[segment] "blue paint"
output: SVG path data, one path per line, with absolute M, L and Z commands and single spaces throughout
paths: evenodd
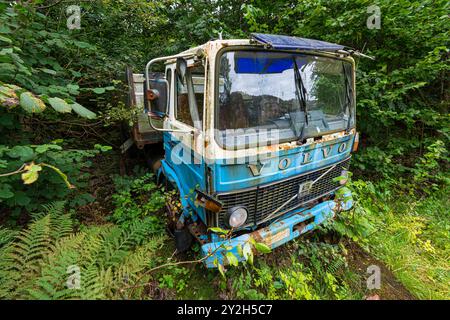
M 333 211 L 336 207 L 336 202 L 330 200 L 319 204 L 310 209 L 298 209 L 287 213 L 267 227 L 256 231 L 263 240 L 275 236 L 288 230 L 287 236 L 270 244 L 270 247 L 273 249 L 282 245 L 315 228 L 327 219 L 333 217 L 335 213 Z M 227 260 L 224 255 L 228 252 L 232 252 L 239 261 L 245 261 L 244 257 L 238 254 L 238 246 L 243 246 L 252 237 L 257 241 L 257 236 L 248 233 L 228 240 L 215 242 L 204 244 L 201 248 L 203 256 L 208 256 L 204 263 L 209 268 L 215 268 L 216 266 L 214 262 L 217 258 L 217 262 L 221 264 L 227 264 Z M 313 217 L 313 221 L 308 224 L 300 231 L 293 228 L 295 226 Z M 349 210 L 353 205 L 353 199 L 348 199 L 345 203 L 341 203 L 342 208 Z M 349 193 L 345 196 L 351 196 Z
M 258 162 L 258 166 L 264 165 L 259 176 L 253 176 L 245 159 L 236 159 L 234 164 L 227 164 L 227 161 L 222 159 L 217 160 L 212 166 L 216 179 L 214 179 L 214 189 L 216 193 L 233 191 L 262 184 L 274 182 L 324 167 L 341 161 L 349 157 L 354 137 L 355 136 L 351 135 L 323 143 L 318 143 L 312 147 L 310 146 L 301 146 L 287 150 L 281 150 L 274 152 L 268 157 Z M 279 169 L 279 162 L 283 159 L 289 159 L 290 165 L 284 170 Z M 305 153 L 309 153 L 310 161 L 304 164 Z M 340 153 L 339 148 L 345 142 L 346 148 Z M 327 157 L 324 156 L 324 147 L 329 152 Z
M 183 147 L 182 143 L 174 137 L 171 133 L 165 132 L 163 136 L 165 154 L 165 158 L 162 162 L 162 166 L 163 172 L 167 179 L 175 185 L 180 193 L 180 197 L 183 209 L 183 212 L 186 217 L 193 214 L 193 221 L 196 221 L 199 216 L 204 222 L 206 218 L 204 208 L 195 206 L 195 187 L 203 191 L 206 189 L 205 166 L 205 162 L 201 159 L 198 161 L 190 161 L 195 156 L 198 158 L 191 149 Z

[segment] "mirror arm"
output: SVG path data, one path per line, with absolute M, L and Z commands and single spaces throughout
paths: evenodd
M 189 130 L 171 129 L 164 129 L 158 128 L 154 125 L 152 121 L 152 117 L 151 112 L 148 112 L 147 114 L 149 123 L 152 128 L 157 131 L 164 132 L 173 132 L 184 133 L 188 133 L 194 135 L 194 130 Z
M 181 57 L 189 57 L 195 55 L 192 53 L 188 53 L 190 54 L 181 54 L 169 56 L 162 57 L 156 58 L 153 59 L 148 62 L 145 68 L 145 79 L 147 86 L 147 88 L 150 88 L 150 84 L 149 75 L 151 65 L 157 62 L 166 61 L 166 60 L 175 59 Z
M 155 58 L 151 60 L 146 64 L 145 71 L 145 79 L 147 87 L 147 90 L 150 90 L 150 81 L 149 77 L 150 67 L 155 63 L 168 60 L 171 59 L 175 59 L 179 57 L 186 57 L 194 55 L 191 53 L 189 54 L 181 54 L 170 56 Z M 154 130 L 164 132 L 172 132 L 187 133 L 194 134 L 194 131 L 190 130 L 165 129 L 158 128 L 153 124 L 152 119 L 150 115 L 148 115 L 149 124 Z M 165 78 L 164 80 L 165 82 L 168 87 L 168 91 L 166 92 L 171 92 L 169 87 L 168 82 Z M 169 99 L 167 99 L 167 103 L 169 106 Z M 143 93 L 147 95 L 147 92 Z

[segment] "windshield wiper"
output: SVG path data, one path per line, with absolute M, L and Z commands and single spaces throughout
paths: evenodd
M 294 68 L 294 72 L 296 85 L 296 95 L 301 107 L 304 114 L 304 124 L 301 130 L 300 136 L 295 132 L 296 135 L 301 143 L 303 143 L 306 131 L 307 128 L 309 124 L 308 119 L 308 114 L 306 100 L 306 96 L 307 92 L 300 74 L 296 59 L 297 58 L 293 57 Z M 296 128 L 295 125 L 294 128 Z
M 346 131 L 348 133 L 350 129 L 351 125 L 352 115 L 353 117 L 352 110 L 352 96 L 350 95 L 352 92 L 352 86 L 350 85 L 348 68 L 346 68 L 344 62 L 342 64 L 344 73 L 345 81 L 346 102 L 344 106 L 344 111 L 347 107 L 349 111 L 348 110 L 349 117 L 347 122 Z

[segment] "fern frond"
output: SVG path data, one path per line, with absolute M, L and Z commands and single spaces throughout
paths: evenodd
M 121 264 L 115 267 L 113 271 L 114 287 L 109 288 L 111 295 L 115 289 L 119 289 L 126 285 L 133 284 L 141 276 L 139 275 L 148 268 L 154 267 L 156 262 L 156 255 L 157 251 L 166 240 L 165 236 L 149 238 L 147 243 L 137 248 L 134 252 L 127 256 Z
M 65 208 L 65 201 L 57 201 L 49 204 L 41 206 L 45 209 L 40 212 L 32 214 L 32 220 L 36 221 L 42 218 L 47 215 L 50 215 L 51 219 L 51 235 L 54 240 L 57 240 L 72 233 L 73 229 L 73 222 L 69 214 L 64 214 Z
M 91 246 L 91 240 L 85 232 L 81 232 L 64 238 L 58 241 L 52 253 L 48 255 L 47 259 L 43 262 L 40 276 L 36 279 L 32 290 L 28 291 L 34 299 L 80 299 L 83 297 L 100 297 L 102 285 L 98 281 L 98 271 L 96 267 L 89 262 L 95 259 L 95 255 L 87 257 L 83 248 Z M 79 276 L 80 288 L 69 286 L 68 282 L 71 276 Z M 70 269 L 74 267 L 79 270 Z M 89 266 L 85 267 L 86 263 Z
M 4 228 L 0 226 L 0 249 L 11 243 L 14 239 L 17 233 L 16 231 L 5 228 Z M 1 250 L 0 252 L 0 258 L 1 256 Z
M 85 300 L 89 300 L 106 299 L 105 293 L 107 284 L 111 281 L 112 277 L 110 271 L 105 272 L 93 266 L 82 270 L 81 277 L 81 289 L 78 293 L 79 298 Z
M 22 231 L 18 234 L 6 253 L 5 259 L 5 263 L 1 269 L 1 277 L 6 279 L 1 283 L 2 291 L 7 296 L 11 295 L 11 298 L 20 297 L 26 285 L 24 285 L 38 273 L 40 264 L 45 256 L 51 251 L 52 247 L 50 232 L 51 231 L 50 220 L 50 216 L 46 216 L 31 223 L 28 229 Z
M 112 228 L 109 234 L 105 238 L 105 245 L 102 254 L 102 259 L 101 261 L 105 267 L 113 266 L 123 261 L 129 253 L 130 249 L 135 246 L 141 244 L 144 240 L 148 238 L 153 231 L 150 225 L 141 221 L 136 221 L 127 228 L 125 230 L 118 227 Z
M 344 268 L 346 263 L 344 259 L 334 259 L 327 267 L 327 272 L 328 272 L 334 275 L 336 274 Z
M 46 207 L 46 215 L 37 214 L 27 228 L 14 236 L 12 241 L 8 231 L 0 230 L 0 235 L 4 244 L 0 249 L 0 298 L 12 299 L 17 298 L 25 299 L 29 298 L 38 299 L 90 299 L 123 298 L 118 290 L 128 283 L 134 283 L 147 268 L 153 266 L 158 249 L 164 242 L 165 236 L 151 237 L 154 229 L 150 222 L 138 221 L 125 229 L 111 225 L 83 228 L 76 234 L 72 234 L 72 222 L 69 214 L 63 214 L 64 207 L 60 204 L 53 204 Z M 74 269 L 79 287 L 70 286 Z M 136 290 L 138 295 L 142 291 Z

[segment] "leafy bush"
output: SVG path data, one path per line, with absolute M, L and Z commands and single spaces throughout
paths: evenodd
M 85 54 L 95 55 L 95 47 L 77 39 L 67 30 L 52 30 L 56 24 L 45 15 L 40 13 L 32 3 L 0 3 L 0 43 L 2 47 L 0 53 L 0 199 L 3 209 L 12 208 L 12 220 L 16 218 L 24 208 L 28 212 L 36 209 L 40 204 L 61 199 L 71 199 L 71 204 L 81 204 L 90 198 L 85 194 L 78 194 L 76 199 L 70 189 L 75 187 L 82 188 L 88 175 L 84 170 L 91 164 L 86 160 L 99 152 L 95 150 L 64 150 L 60 144 L 47 138 L 42 139 L 39 135 L 44 135 L 48 132 L 35 132 L 35 121 L 58 120 L 62 114 L 74 113 L 84 118 L 93 119 L 97 115 L 76 102 L 76 97 L 86 91 L 99 92 L 94 89 L 80 88 L 80 80 L 82 76 L 82 64 L 86 62 L 85 57 L 74 61 L 73 56 Z
M 80 206 L 95 199 L 83 190 L 87 187 L 87 182 L 90 176 L 87 170 L 91 165 L 91 161 L 86 160 L 97 155 L 101 152 L 110 149 L 105 146 L 96 145 L 96 149 L 88 150 L 64 150 L 59 140 L 48 144 L 40 145 L 28 145 L 9 147 L 0 144 L 0 203 L 4 204 L 4 210 L 10 209 L 9 222 L 14 222 L 23 210 L 30 212 L 37 210 L 41 205 L 57 200 L 67 200 L 69 207 Z
M 165 204 L 165 197 L 161 189 L 157 187 L 152 174 L 148 173 L 140 177 L 124 177 L 118 176 L 114 178 L 117 192 L 112 197 L 115 207 L 115 209 L 110 220 L 124 227 L 127 227 L 136 221 L 145 217 L 154 221 L 158 221 L 158 218 L 154 214 L 162 209 Z

